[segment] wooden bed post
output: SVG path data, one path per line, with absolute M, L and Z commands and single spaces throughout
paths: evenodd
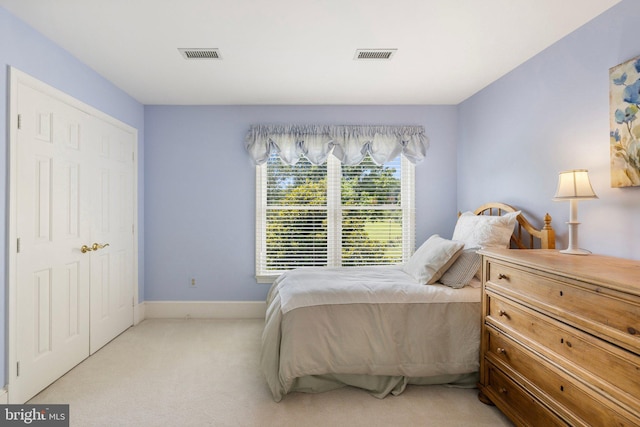
M 555 249 L 555 232 L 551 226 L 551 222 L 552 218 L 547 212 L 544 218 L 544 225 L 541 231 L 541 249 Z

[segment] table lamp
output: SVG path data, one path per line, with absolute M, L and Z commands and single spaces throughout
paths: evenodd
M 578 248 L 578 225 L 580 224 L 577 219 L 578 213 L 578 200 L 598 199 L 595 194 L 590 182 L 588 175 L 588 171 L 584 169 L 577 169 L 560 172 L 559 175 L 557 189 L 553 201 L 562 201 L 569 200 L 570 204 L 570 218 L 568 223 L 569 237 L 569 241 L 568 248 L 560 251 L 561 253 L 579 255 L 587 255 L 591 253 L 590 251 Z

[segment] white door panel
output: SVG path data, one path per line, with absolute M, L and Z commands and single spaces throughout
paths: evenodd
M 17 282 L 16 293 L 18 308 L 17 327 L 21 338 L 17 343 L 19 368 L 18 401 L 31 396 L 73 367 L 88 355 L 89 331 L 89 286 L 90 258 L 78 250 L 84 240 L 90 238 L 90 224 L 79 215 L 80 206 L 89 193 L 88 180 L 81 165 L 86 154 L 76 137 L 84 126 L 85 116 L 25 86 L 21 86 L 19 103 L 21 122 L 17 145 L 18 166 L 17 233 L 20 239 L 20 252 L 17 257 Z M 69 120 L 68 116 L 75 116 L 77 120 Z
M 99 143 L 93 166 L 95 179 L 92 221 L 92 235 L 95 243 L 106 246 L 92 254 L 91 271 L 91 354 L 97 350 L 133 323 L 133 299 L 132 266 L 133 242 L 132 237 L 133 199 L 131 190 L 133 183 L 132 137 L 116 127 L 107 123 L 95 123 L 91 130 L 91 138 Z
M 134 291 L 137 287 L 135 231 L 135 165 L 133 159 L 136 141 L 135 133 L 111 119 L 88 113 L 74 100 L 20 73 L 15 80 L 12 72 L 11 114 L 19 115 L 19 125 L 10 134 L 10 237 L 16 239 L 16 248 L 9 255 L 9 400 L 13 403 L 23 403 L 133 324 Z M 91 251 L 80 251 L 85 244 Z

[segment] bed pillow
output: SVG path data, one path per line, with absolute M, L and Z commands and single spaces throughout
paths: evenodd
M 423 243 L 408 261 L 403 265 L 403 270 L 421 284 L 434 284 L 442 275 L 454 262 L 462 250 L 464 243 L 445 239 L 437 235 L 433 235 Z
M 477 247 L 469 248 L 463 250 L 451 266 L 441 277 L 439 281 L 443 284 L 453 288 L 461 288 L 470 283 L 474 276 L 481 266 L 481 256 L 476 252 L 481 248 Z
M 464 242 L 465 248 L 478 247 L 482 248 L 489 247 L 499 247 L 508 248 L 515 224 L 520 211 L 512 212 L 501 216 L 494 216 L 476 215 L 471 212 L 465 212 L 459 217 L 454 230 L 452 240 Z

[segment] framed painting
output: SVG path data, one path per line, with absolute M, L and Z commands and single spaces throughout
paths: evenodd
M 611 175 L 611 187 L 623 187 L 640 186 L 640 119 L 640 97 L 640 57 L 636 57 L 612 68 L 609 71 L 610 99 L 610 153 Z

